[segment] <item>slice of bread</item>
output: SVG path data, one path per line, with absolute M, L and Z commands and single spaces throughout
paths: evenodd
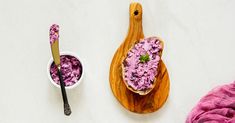
M 163 45 L 163 41 L 160 38 L 156 37 L 150 37 L 148 38 L 142 39 L 137 42 L 137 43 L 133 45 L 129 51 L 123 59 L 122 62 L 122 74 L 123 80 L 127 88 L 131 91 L 140 95 L 146 95 L 151 92 L 157 83 L 157 81 L 156 77 L 159 70 L 159 63 L 161 60 L 162 53 L 164 44 Z M 131 52 L 131 51 L 135 46 L 141 42 L 145 42 L 150 40 L 153 41 L 159 41 L 159 47 L 158 51 L 155 55 L 161 58 L 156 62 L 158 62 L 156 71 L 154 77 L 153 81 L 149 80 L 148 83 L 150 84 L 149 86 L 144 88 L 145 89 L 137 89 L 139 88 L 135 89 L 133 85 L 128 84 L 128 80 L 130 84 L 131 81 L 125 76 L 125 72 L 127 71 L 126 66 L 127 62 L 126 60 L 128 56 L 128 53 Z M 142 77 L 138 78 L 138 79 L 142 79 L 140 78 Z M 150 60 L 152 60 L 151 57 Z M 139 83 L 139 82 L 140 81 L 136 82 Z M 142 46 L 141 48 L 143 49 Z M 151 55 L 153 55 L 152 53 Z M 148 77 L 150 77 L 149 75 Z

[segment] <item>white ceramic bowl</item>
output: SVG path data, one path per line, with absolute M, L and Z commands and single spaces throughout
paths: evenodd
M 65 51 L 67 52 L 61 52 L 60 55 L 69 55 L 73 56 L 79 60 L 81 64 L 82 68 L 82 71 L 80 79 L 79 80 L 78 79 L 76 83 L 70 86 L 65 86 L 66 89 L 72 89 L 78 86 L 81 82 L 83 78 L 84 70 L 84 66 L 80 58 L 75 54 L 71 52 Z M 47 71 L 48 77 L 50 81 L 55 87 L 60 88 L 60 87 L 61 86 L 56 83 L 54 81 L 51 77 L 50 70 L 51 65 L 53 62 L 53 58 L 50 58 L 50 59 L 47 66 Z

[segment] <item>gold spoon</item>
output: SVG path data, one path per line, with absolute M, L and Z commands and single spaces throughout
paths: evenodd
M 64 114 L 68 116 L 72 113 L 71 110 L 70 106 L 68 102 L 67 96 L 64 83 L 61 72 L 60 60 L 59 43 L 59 26 L 54 24 L 54 25 L 51 26 L 50 31 L 50 41 L 52 54 L 54 61 L 55 65 L 57 66 L 58 72 L 60 83 L 60 84 L 62 95 L 64 106 Z

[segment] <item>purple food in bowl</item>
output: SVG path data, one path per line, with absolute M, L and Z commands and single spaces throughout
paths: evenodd
M 62 52 L 60 56 L 61 63 L 61 67 L 62 77 L 64 81 L 65 87 L 66 89 L 70 89 L 75 87 L 80 84 L 83 74 L 83 68 L 82 64 L 80 60 L 75 54 L 68 52 Z M 57 68 L 52 58 L 51 59 L 48 64 L 48 74 L 49 78 L 53 85 L 60 88 L 60 84 L 59 77 L 57 72 Z

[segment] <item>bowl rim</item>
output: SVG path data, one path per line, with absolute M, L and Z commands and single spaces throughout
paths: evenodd
M 80 57 L 74 53 L 69 51 L 64 51 L 60 52 L 60 55 L 69 55 L 73 56 L 79 60 L 82 67 L 81 77 L 75 82 L 76 83 L 70 86 L 65 86 L 66 89 L 72 89 L 78 86 L 81 82 L 83 78 L 84 71 L 84 67 L 83 62 L 82 62 Z M 50 74 L 50 69 L 51 65 L 53 62 L 54 61 L 52 57 L 51 57 L 48 62 L 47 67 L 47 74 L 50 81 L 50 83 L 52 83 L 55 87 L 60 88 L 60 85 L 56 84 L 52 78 Z

